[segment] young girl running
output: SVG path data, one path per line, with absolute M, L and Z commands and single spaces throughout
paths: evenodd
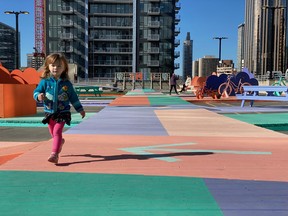
M 81 114 L 82 118 L 86 117 L 85 116 L 85 112 L 74 89 L 72 84 L 69 80 L 68 73 L 68 63 L 66 59 L 63 55 L 55 53 L 47 56 L 44 64 L 45 70 L 41 76 L 41 80 L 39 84 L 35 90 L 33 96 L 36 101 L 41 102 L 43 101 L 44 106 L 45 118 L 41 121 L 45 124 L 48 123 L 48 128 L 53 140 L 52 151 L 51 155 L 48 159 L 49 162 L 57 164 L 58 162 L 59 154 L 65 141 L 62 137 L 63 130 L 65 123 L 69 126 L 71 121 L 70 102 L 75 109 L 75 110 Z

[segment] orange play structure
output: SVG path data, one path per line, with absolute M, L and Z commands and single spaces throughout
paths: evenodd
M 37 109 L 36 102 L 33 98 L 33 92 L 40 80 L 40 76 L 42 72 L 38 72 L 33 68 L 26 68 L 23 72 L 17 69 L 12 71 L 11 73 L 4 67 L 0 63 L 0 118 L 15 117 L 19 116 L 32 115 L 37 113 Z

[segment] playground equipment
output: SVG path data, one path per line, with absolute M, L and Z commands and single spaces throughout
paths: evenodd
M 33 115 L 37 113 L 36 101 L 32 98 L 33 92 L 40 80 L 40 72 L 38 72 L 33 68 L 28 68 L 23 71 L 18 70 L 14 70 L 10 73 L 6 68 L 0 65 L 0 118 L 15 117 L 29 115 Z
M 258 81 L 254 78 L 250 78 L 249 74 L 248 74 L 245 72 L 240 72 L 235 76 L 229 75 L 228 77 L 226 74 L 226 81 L 223 82 L 218 88 L 218 93 L 223 97 L 228 97 L 234 95 L 238 93 L 243 93 L 243 86 L 245 86 L 258 85 Z M 224 76 L 223 79 L 224 81 Z
M 193 86 L 196 87 L 195 96 L 196 94 L 197 99 L 203 99 L 205 95 L 206 96 L 210 96 L 214 99 L 218 99 L 222 96 L 220 95 L 219 95 L 217 90 L 220 83 L 218 78 L 216 75 L 212 75 L 206 78 L 200 77 L 199 76 L 198 82 L 199 86 Z

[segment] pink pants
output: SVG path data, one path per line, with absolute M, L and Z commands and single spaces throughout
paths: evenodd
M 59 123 L 52 119 L 50 119 L 48 124 L 48 128 L 51 135 L 53 139 L 52 152 L 55 153 L 59 153 L 60 145 L 61 147 L 62 137 L 63 130 L 65 123 L 66 122 L 59 122 Z

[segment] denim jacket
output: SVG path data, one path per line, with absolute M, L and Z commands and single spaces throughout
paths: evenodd
M 72 84 L 69 80 L 64 80 L 60 79 L 56 80 L 52 77 L 46 79 L 42 79 L 35 90 L 34 89 L 33 97 L 37 102 L 38 100 L 38 96 L 40 93 L 44 93 L 45 97 L 44 104 L 44 112 L 53 114 L 57 112 L 61 113 L 66 112 L 70 112 L 70 107 L 71 109 L 70 102 L 77 112 L 79 112 L 83 111 L 83 107 L 81 104 Z

